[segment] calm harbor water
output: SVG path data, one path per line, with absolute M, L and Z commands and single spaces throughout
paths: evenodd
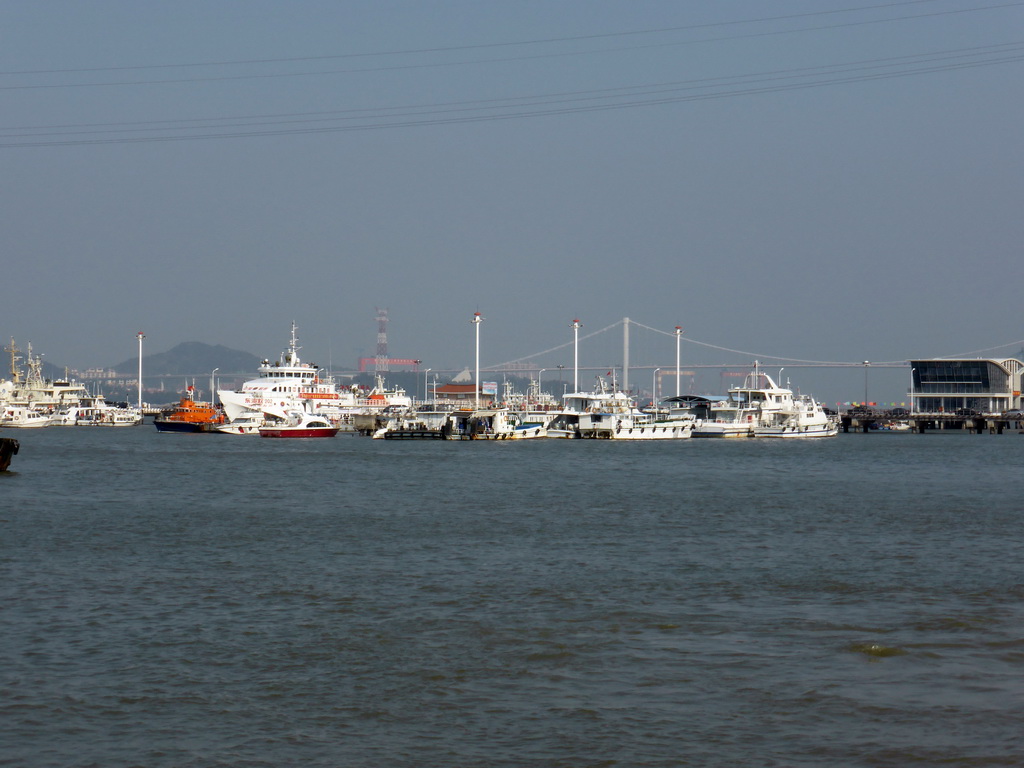
M 156 433 L 149 425 L 130 429 L 52 428 L 17 432 L 22 449 L 0 486 L 0 766 L 791 766 L 1024 765 L 1024 506 L 1020 497 L 1024 435 L 850 435 L 809 443 L 768 441 L 413 443 L 349 437 L 304 441 Z

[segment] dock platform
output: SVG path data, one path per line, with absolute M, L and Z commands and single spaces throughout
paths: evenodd
M 859 431 L 863 432 L 884 431 L 891 428 L 884 425 L 907 424 L 915 433 L 924 434 L 930 431 L 960 430 L 981 434 L 1001 434 L 1014 431 L 1024 434 L 1024 418 L 1018 415 L 1010 416 L 1002 414 L 901 413 L 895 414 L 890 411 L 880 410 L 868 412 L 848 412 L 839 415 L 842 432 Z

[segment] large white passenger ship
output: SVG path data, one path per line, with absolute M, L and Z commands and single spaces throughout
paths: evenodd
M 324 416 L 334 423 L 341 422 L 356 404 L 356 396 L 349 391 L 339 391 L 331 377 L 323 373 L 319 366 L 302 362 L 298 354 L 297 327 L 293 321 L 289 346 L 275 362 L 265 358 L 258 368 L 258 377 L 247 381 L 237 390 L 218 390 L 217 393 L 229 422 L 218 431 L 239 434 L 258 434 L 258 429 L 267 418 L 284 420 L 297 411 Z M 233 423 L 239 429 L 231 429 Z

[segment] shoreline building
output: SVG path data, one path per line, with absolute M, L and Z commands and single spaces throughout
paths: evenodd
M 911 360 L 912 378 L 910 397 L 912 413 L 955 413 L 966 411 L 982 414 L 998 414 L 1021 409 L 1022 376 L 1024 378 L 1024 363 L 1014 358 L 1002 359 L 966 359 L 948 358 L 944 359 Z

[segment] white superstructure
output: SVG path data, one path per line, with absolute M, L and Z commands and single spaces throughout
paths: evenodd
M 297 411 L 325 417 L 333 424 L 342 428 L 350 428 L 351 413 L 357 404 L 356 397 L 351 391 L 339 390 L 330 376 L 325 376 L 319 366 L 303 363 L 299 357 L 295 323 L 292 324 L 289 346 L 277 361 L 263 360 L 258 369 L 258 378 L 246 381 L 239 390 L 218 390 L 218 394 L 229 423 L 242 422 L 248 429 L 244 431 L 220 430 L 231 434 L 256 434 L 262 419 L 266 417 L 285 419 L 292 413 Z

